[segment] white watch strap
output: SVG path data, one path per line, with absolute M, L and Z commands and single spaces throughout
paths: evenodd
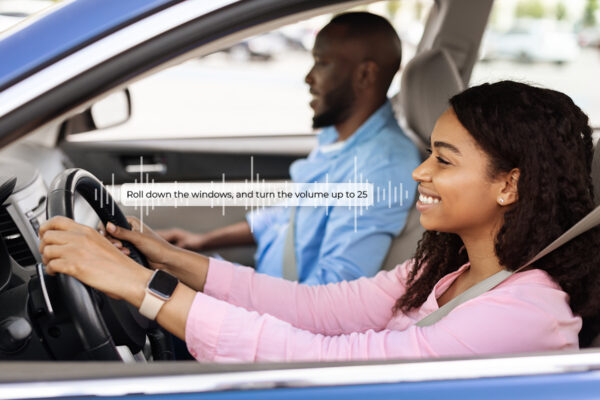
M 145 317 L 153 321 L 164 304 L 165 304 L 166 300 L 158 297 L 154 295 L 147 290 L 146 291 L 142 303 L 139 309 L 140 314 Z

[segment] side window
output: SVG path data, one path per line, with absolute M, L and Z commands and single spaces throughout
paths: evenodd
M 161 139 L 168 138 L 234 137 L 249 136 L 312 134 L 312 111 L 309 106 L 311 98 L 304 78 L 312 66 L 313 60 L 311 52 L 317 33 L 334 16 L 329 14 L 288 25 L 273 31 L 254 36 L 225 49 L 203 57 L 190 60 L 182 64 L 160 72 L 134 83 L 129 87 L 132 106 L 132 118 L 123 125 L 87 133 L 77 133 L 77 140 Z M 413 56 L 422 34 L 424 21 L 434 0 L 405 0 L 401 1 L 385 1 L 358 7 L 351 10 L 367 10 L 384 16 L 392 22 L 403 41 L 403 65 Z M 390 98 L 399 90 L 399 84 L 397 80 L 390 87 Z
M 596 141 L 600 130 L 600 98 L 595 84 L 600 66 L 600 15 L 598 2 L 593 0 L 572 1 L 508 0 L 497 0 L 494 5 L 486 33 L 482 42 L 480 62 L 475 65 L 471 80 L 471 85 L 485 82 L 512 79 L 526 82 L 562 91 L 569 95 L 574 101 L 590 118 L 592 126 L 596 128 Z

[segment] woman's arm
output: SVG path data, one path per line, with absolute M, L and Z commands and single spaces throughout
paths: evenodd
M 111 223 L 107 223 L 106 230 L 111 236 L 109 239 L 126 254 L 130 252 L 119 243 L 114 238 L 127 241 L 131 243 L 144 254 L 154 269 L 162 269 L 170 273 L 191 288 L 197 291 L 203 291 L 207 276 L 209 265 L 209 259 L 203 255 L 177 247 L 169 243 L 160 236 L 145 224 L 143 225 L 136 217 L 128 217 L 132 230 L 125 229 L 117 226 Z
M 170 272 L 191 288 L 247 309 L 272 315 L 297 327 L 311 332 L 332 335 L 354 332 L 363 332 L 369 329 L 383 329 L 391 317 L 395 301 L 404 293 L 406 278 L 412 263 L 407 262 L 399 266 L 394 271 L 381 272 L 373 278 L 362 278 L 354 281 L 318 286 L 307 286 L 257 273 L 251 268 L 235 266 L 230 263 L 207 258 L 199 254 L 181 249 L 169 244 L 147 227 L 141 232 L 140 222 L 134 218 L 130 218 L 133 231 L 120 228 L 107 226 L 108 233 L 117 238 L 130 241 L 151 259 L 156 260 L 164 270 Z
M 202 294 L 197 294 L 190 310 L 186 328 L 186 340 L 189 350 L 197 359 L 220 362 L 245 361 L 334 361 L 450 357 L 577 349 L 581 319 L 571 313 L 564 291 L 546 285 L 554 285 L 549 281 L 516 288 L 497 289 L 469 301 L 458 307 L 447 316 L 432 326 L 420 327 L 413 325 L 416 320 L 399 319 L 397 326 L 409 326 L 401 331 L 388 329 L 332 336 L 317 334 L 297 328 L 270 315 L 251 312 Z M 414 316 L 420 319 L 432 311 L 430 304 Z
M 55 217 L 40 226 L 40 251 L 47 272 L 51 274 L 62 273 L 73 276 L 84 283 L 99 290 L 116 299 L 123 299 L 139 309 L 146 292 L 146 287 L 153 273 L 150 269 L 144 268 L 118 250 L 112 243 L 92 228 L 78 224 L 67 217 Z M 159 324 L 180 338 L 185 339 L 186 321 L 196 292 L 184 284 L 179 282 L 171 298 L 162 308 L 157 317 Z
M 369 329 L 379 330 L 384 328 L 392 316 L 392 309 L 397 299 L 404 293 L 406 277 L 410 266 L 409 262 L 399 265 L 394 271 L 383 271 L 372 278 L 363 278 L 353 281 L 317 286 L 308 286 L 258 273 L 249 268 L 236 266 L 224 261 L 211 259 L 204 293 L 235 305 L 264 314 L 269 314 L 289 323 L 298 328 L 321 334 L 334 335 L 352 332 L 363 332 Z
M 312 332 L 332 335 L 374 329 L 383 329 L 391 317 L 394 302 L 404 291 L 403 275 L 407 270 L 407 263 L 391 272 L 383 272 L 374 278 L 315 287 L 311 287 L 256 273 L 250 268 L 234 266 L 230 263 L 210 260 L 198 254 L 177 248 L 167 243 L 147 228 L 140 232 L 118 228 L 110 233 L 120 239 L 130 241 L 146 255 L 150 261 L 176 276 L 189 287 L 251 310 L 271 314 L 300 328 Z M 66 248 L 61 253 L 53 253 L 54 249 L 48 249 L 48 257 L 68 260 L 83 270 L 76 273 L 87 280 L 87 261 L 92 253 L 99 259 L 110 256 L 111 270 L 117 275 L 124 272 L 119 270 L 118 264 L 137 265 L 113 246 L 109 246 L 111 252 L 105 254 L 110 243 L 96 232 L 65 218 L 55 218 L 45 223 L 41 232 L 43 244 L 53 244 L 52 240 L 55 235 L 70 235 L 71 242 L 84 241 Z M 89 284 L 96 287 L 99 283 L 106 285 L 97 288 L 110 294 L 113 287 L 102 282 L 96 282 L 94 277 Z M 123 297 L 133 288 L 121 287 L 122 282 L 114 282 Z M 132 277 L 126 276 L 122 281 L 135 282 Z M 129 220 L 137 231 L 136 220 Z M 85 239 L 78 238 L 76 233 L 83 233 Z M 127 301 L 137 304 L 135 298 Z M 107 225 L 107 231 L 113 230 Z M 121 258 L 115 258 L 117 253 Z M 80 250 L 87 247 L 86 251 Z
M 393 271 L 383 272 L 372 278 L 319 286 L 307 286 L 257 273 L 251 268 L 236 266 L 228 262 L 208 258 L 197 253 L 181 249 L 171 245 L 159 238 L 147 226 L 141 233 L 138 219 L 132 218 L 130 222 L 134 231 L 107 225 L 108 233 L 117 238 L 129 241 L 168 272 L 174 275 L 192 289 L 205 292 L 209 295 L 256 312 L 270 314 L 295 326 L 312 332 L 332 335 L 374 329 L 382 329 L 390 318 L 395 301 L 404 293 L 404 283 L 411 263 L 405 263 Z
M 371 359 L 435 357 L 567 349 L 577 349 L 581 318 L 572 315 L 567 297 L 547 276 L 540 278 L 533 275 L 535 270 L 516 275 L 523 281 L 509 287 L 508 281 L 494 290 L 462 304 L 439 322 L 429 327 L 417 327 L 405 316 L 399 316 L 398 326 L 409 325 L 401 331 L 387 330 L 370 330 L 333 336 L 317 334 L 295 327 L 268 314 L 259 314 L 194 291 L 183 284 L 178 285 L 172 297 L 158 314 L 158 322 L 179 337 L 184 336 L 190 350 L 197 358 L 219 361 L 364 360 Z M 42 224 L 40 250 L 49 273 L 66 273 L 114 298 L 124 299 L 139 308 L 151 272 L 127 257 L 93 229 L 76 223 L 68 218 L 56 217 Z M 422 306 L 420 318 L 437 308 L 431 305 Z M 533 276 L 531 281 L 524 280 L 523 276 Z M 336 316 L 341 320 L 349 314 Z

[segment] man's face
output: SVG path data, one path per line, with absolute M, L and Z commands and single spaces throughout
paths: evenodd
M 343 27 L 332 25 L 328 25 L 317 36 L 313 50 L 314 65 L 307 75 L 305 81 L 309 86 L 310 92 L 313 96 L 310 106 L 314 110 L 313 123 L 313 129 L 338 124 L 346 120 L 352 113 L 356 97 L 353 87 L 352 74 L 356 63 L 353 58 L 352 45 L 342 39 Z

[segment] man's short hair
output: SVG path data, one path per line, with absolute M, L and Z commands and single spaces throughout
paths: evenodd
M 347 37 L 358 38 L 366 38 L 381 35 L 397 45 L 399 50 L 399 58 L 398 62 L 401 62 L 401 41 L 395 29 L 387 19 L 378 15 L 367 12 L 349 12 L 336 15 L 328 24 L 339 24 L 351 28 L 346 32 Z

